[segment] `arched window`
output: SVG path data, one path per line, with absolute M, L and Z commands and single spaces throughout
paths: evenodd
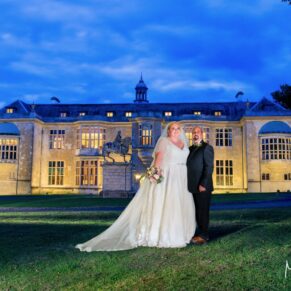
M 261 154 L 262 160 L 291 160 L 291 130 L 288 124 L 280 121 L 272 121 L 267 123 L 261 128 L 259 132 L 261 149 Z
M 18 153 L 19 139 L 20 133 L 16 125 L 12 123 L 0 123 L 0 162 L 12 163 L 17 161 L 18 157 Z

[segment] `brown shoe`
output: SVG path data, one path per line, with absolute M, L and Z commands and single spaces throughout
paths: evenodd
M 206 242 L 208 241 L 203 238 L 199 236 L 194 236 L 191 240 L 192 243 L 198 245 L 202 245 L 208 243 Z
M 197 236 L 193 236 L 190 242 L 193 243 L 194 243 L 198 240 L 196 239 L 200 236 L 195 235 Z

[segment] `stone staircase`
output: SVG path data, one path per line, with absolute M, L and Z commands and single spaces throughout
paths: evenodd
M 145 168 L 150 167 L 151 163 L 153 159 L 151 156 L 139 156 L 140 161 L 141 161 Z

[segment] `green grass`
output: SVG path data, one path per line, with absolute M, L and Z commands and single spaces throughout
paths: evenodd
M 130 199 L 102 198 L 92 195 L 23 195 L 17 196 L 0 196 L 0 207 L 81 207 L 104 206 L 125 206 L 129 203 Z M 291 193 L 270 193 L 266 194 L 262 193 L 254 193 L 250 194 L 218 194 L 212 195 L 212 202 L 217 203 L 231 202 L 252 201 L 268 201 L 277 199 L 281 199 L 287 197 L 291 197 Z
M 34 196 L 29 195 L 27 196 L 0 196 L 0 207 L 83 207 L 106 206 L 125 206 L 129 203 L 130 199 L 105 198 L 101 198 L 97 196 L 91 195 L 32 195 Z
M 286 280 L 284 276 L 286 260 L 291 264 L 291 208 L 266 209 L 257 210 L 211 211 L 211 229 L 212 239 L 208 245 L 202 246 L 190 246 L 180 249 L 137 248 L 133 250 L 118 252 L 102 252 L 84 253 L 74 248 L 75 244 L 88 240 L 108 227 L 118 216 L 119 212 L 50 212 L 28 213 L 0 213 L 0 290 L 140 290 L 291 290 L 291 270 Z

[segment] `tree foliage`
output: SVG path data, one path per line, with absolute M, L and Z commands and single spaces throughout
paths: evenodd
M 291 109 L 291 86 L 288 85 L 288 84 L 284 84 L 280 86 L 280 90 L 275 91 L 271 93 L 272 97 L 279 103 L 286 108 Z
M 282 0 L 282 2 L 287 2 L 290 6 L 291 4 L 291 0 Z

